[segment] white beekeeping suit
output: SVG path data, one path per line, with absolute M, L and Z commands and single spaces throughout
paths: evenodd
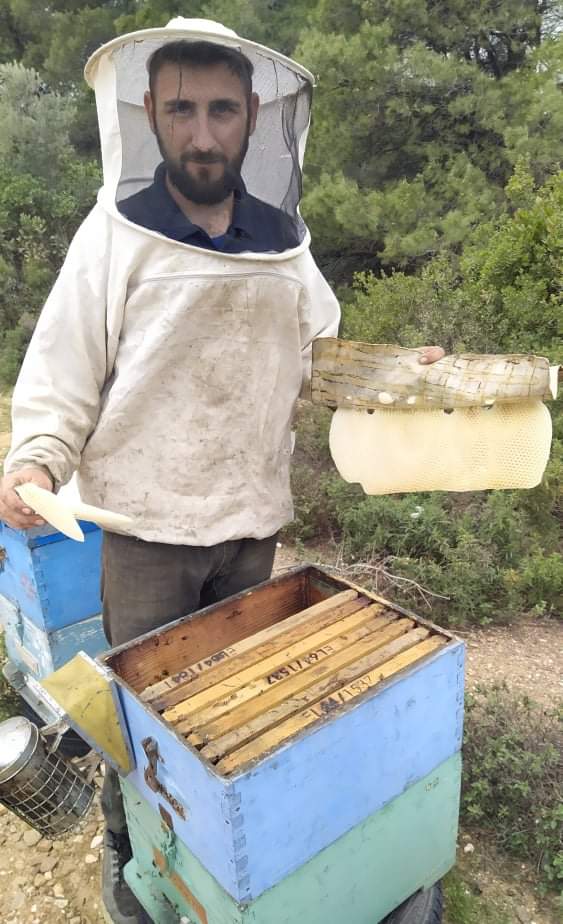
M 105 181 L 96 205 L 75 236 L 58 279 L 42 313 L 14 393 L 13 445 L 6 464 L 7 472 L 26 464 L 46 465 L 58 485 L 65 484 L 76 469 L 83 500 L 133 517 L 133 534 L 145 540 L 206 546 L 233 539 L 269 537 L 293 516 L 289 479 L 291 421 L 297 397 L 309 381 L 312 339 L 336 334 L 339 317 L 337 301 L 309 254 L 309 234 L 298 212 L 302 164 L 310 114 L 312 76 L 301 66 L 268 49 L 242 39 L 216 23 L 175 18 L 168 26 L 119 37 L 99 49 L 87 64 L 86 77 L 96 92 Z M 176 40 L 208 41 L 238 49 L 254 64 L 253 90 L 261 97 L 257 123 L 241 173 L 249 193 L 286 213 L 295 229 L 297 245 L 281 252 L 229 254 L 182 243 L 129 221 L 119 210 L 119 202 L 151 184 L 161 155 L 143 109 L 143 95 L 148 86 L 147 61 L 162 44 Z

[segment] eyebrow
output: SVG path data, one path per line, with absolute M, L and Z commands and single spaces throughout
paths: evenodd
M 219 104 L 224 105 L 229 105 L 235 108 L 240 109 L 242 106 L 241 102 L 233 98 L 217 98 L 209 101 L 209 105 L 215 105 Z M 171 107 L 176 106 L 180 103 L 185 103 L 189 104 L 194 102 L 193 100 L 183 97 L 175 97 L 165 101 L 164 104 L 165 107 Z

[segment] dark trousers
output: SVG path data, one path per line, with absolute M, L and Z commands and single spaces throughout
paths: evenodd
M 111 533 L 104 533 L 102 560 L 102 594 L 104 630 L 110 646 L 116 646 L 270 578 L 275 552 L 277 535 L 261 540 L 247 539 L 225 542 L 212 547 L 178 546 L 144 541 Z M 107 827 L 116 834 L 125 833 L 127 828 L 117 773 L 107 765 L 101 801 Z

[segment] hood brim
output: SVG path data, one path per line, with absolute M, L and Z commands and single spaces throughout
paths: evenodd
M 315 83 L 315 77 L 307 68 L 284 55 L 265 46 L 240 37 L 233 31 L 221 28 L 221 31 L 198 29 L 169 25 L 162 27 L 135 31 L 115 38 L 104 44 L 91 55 L 84 68 L 84 77 L 89 86 L 94 89 L 98 63 L 106 55 L 132 42 L 155 41 L 161 40 L 163 45 L 167 43 L 183 39 L 193 41 L 205 41 L 239 50 L 244 54 L 246 49 L 273 59 L 299 74 L 314 87 Z

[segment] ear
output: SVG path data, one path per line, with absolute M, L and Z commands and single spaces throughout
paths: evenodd
M 155 124 L 155 120 L 154 107 L 152 97 L 150 91 L 146 90 L 144 94 L 144 106 L 152 133 L 156 133 Z
M 253 92 L 251 96 L 250 103 L 249 134 L 252 134 L 254 132 L 256 125 L 258 111 L 260 102 L 258 94 Z

